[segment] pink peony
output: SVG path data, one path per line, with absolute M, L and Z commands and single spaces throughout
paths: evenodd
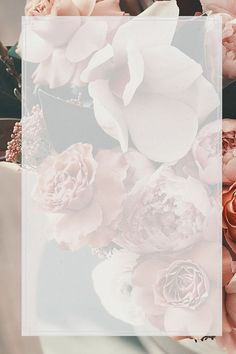
M 171 252 L 183 249 L 197 242 L 202 236 L 206 214 L 210 206 L 207 194 L 200 182 L 193 178 L 184 178 L 176 176 L 170 169 L 160 169 L 149 177 L 143 179 L 137 183 L 127 196 L 124 202 L 123 214 L 119 226 L 119 233 L 115 240 L 116 243 L 130 251 L 140 253 L 167 252 Z
M 235 181 L 236 175 L 236 120 L 232 119 L 224 119 L 223 122 L 223 133 L 222 137 L 223 141 L 223 183 L 226 184 L 231 184 Z
M 97 16 L 101 15 L 106 16 L 122 15 L 124 14 L 120 9 L 119 4 L 119 0 L 56 0 L 28 0 L 26 4 L 25 11 L 25 16 L 46 16 L 50 15 L 57 16 L 90 16 L 88 15 Z
M 45 159 L 40 168 L 40 175 L 34 193 L 34 197 L 44 210 L 55 213 L 66 211 L 78 210 L 87 205 L 90 201 L 93 193 L 97 164 L 92 155 L 92 146 L 87 144 L 75 144 L 60 154 L 52 155 Z

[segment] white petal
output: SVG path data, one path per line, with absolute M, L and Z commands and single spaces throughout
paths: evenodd
M 151 16 L 155 16 L 167 18 L 175 18 L 179 16 L 179 8 L 177 4 L 176 0 L 170 0 L 172 1 L 166 0 L 168 1 L 156 1 L 153 5 L 149 7 L 138 16 L 140 17 Z
M 128 145 L 128 133 L 126 124 L 123 117 L 122 106 L 119 104 L 118 99 L 113 96 L 109 87 L 108 81 L 102 80 L 97 80 L 96 82 L 90 83 L 89 88 L 89 95 L 93 98 L 94 104 L 94 111 L 96 119 L 98 123 L 105 132 L 112 137 L 120 142 L 121 148 L 123 152 L 127 151 Z
M 83 82 L 87 82 L 104 77 L 106 77 L 107 70 L 110 68 L 109 61 L 113 56 L 113 50 L 111 45 L 107 44 L 104 48 L 98 51 L 93 55 L 86 68 L 82 73 L 81 75 L 81 79 Z
M 67 47 L 66 56 L 70 61 L 74 62 L 78 62 L 83 60 L 89 57 L 93 53 L 102 48 L 105 43 L 107 32 L 107 25 L 105 21 L 87 21 L 84 25 L 79 28 L 70 41 Z
M 51 54 L 53 50 L 53 46 L 47 42 L 38 35 L 33 31 L 26 29 L 24 29 L 21 34 L 18 46 L 20 49 L 20 53 L 22 57 L 23 60 L 35 63 L 38 63 L 43 61 L 47 59 Z
M 201 76 L 192 84 L 193 85 L 184 92 L 176 93 L 176 99 L 180 99 L 191 107 L 196 113 L 198 117 L 199 122 L 202 123 L 212 111 L 214 111 L 220 104 L 220 99 L 214 87 L 207 79 Z
M 153 47 L 143 50 L 143 54 L 145 70 L 144 81 L 141 89 L 148 92 L 153 92 L 175 97 L 181 92 L 191 86 L 195 80 L 201 76 L 203 71 L 201 65 L 186 55 L 181 51 L 175 47 L 171 46 L 160 46 L 156 47 Z
M 62 86 L 68 83 L 71 79 L 74 72 L 76 68 L 76 65 L 70 62 L 66 59 L 64 49 L 55 49 L 51 57 L 39 64 L 32 77 L 34 84 L 39 85 L 48 85 L 51 89 Z
M 120 27 L 116 33 L 113 40 L 113 46 L 118 57 L 124 53 L 124 49 L 127 43 L 134 43 L 140 49 L 147 47 L 155 46 L 160 45 L 170 45 L 174 36 L 178 20 L 179 10 L 176 4 L 176 1 L 166 1 L 164 2 L 156 2 L 147 10 L 145 12 L 129 21 L 125 24 Z M 157 16 L 150 19 L 149 20 L 148 16 Z M 145 20 L 144 16 L 147 16 L 147 19 Z
M 159 95 L 150 95 L 152 94 L 142 95 L 138 94 L 133 98 L 132 103 L 126 107 L 125 114 L 130 134 L 133 141 L 138 150 L 152 160 L 159 162 L 170 162 L 181 158 L 187 154 L 197 134 L 198 124 L 197 116 L 191 108 L 182 102 Z
M 130 79 L 125 88 L 123 94 L 123 99 L 124 105 L 128 105 L 132 99 L 137 89 L 142 82 L 143 81 L 144 73 L 144 65 L 143 58 L 141 54 L 135 46 L 131 45 L 129 45 L 127 49 L 128 59 L 129 75 Z

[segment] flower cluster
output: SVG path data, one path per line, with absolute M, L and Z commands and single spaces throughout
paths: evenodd
M 213 315 L 218 309 L 209 300 L 217 296 L 218 278 L 214 267 L 221 255 L 221 248 L 216 236 L 222 228 L 217 223 L 221 207 L 217 203 L 220 189 L 221 153 L 223 161 L 222 167 L 223 183 L 223 232 L 225 245 L 223 252 L 223 336 L 216 340 L 233 354 L 236 343 L 235 288 L 236 222 L 236 120 L 224 119 L 221 147 L 221 126 L 216 120 L 206 124 L 207 119 L 219 104 L 218 96 L 212 84 L 204 77 L 202 67 L 174 46 L 173 41 L 179 13 L 176 1 L 155 2 L 142 16 L 171 16 L 172 20 L 149 24 L 148 31 L 137 21 L 124 18 L 112 24 L 96 17 L 93 21 L 72 20 L 66 31 L 58 35 L 61 23 L 53 19 L 49 22 L 33 21 L 32 40 L 34 47 L 25 59 L 38 64 L 33 74 L 33 80 L 35 85 L 46 85 L 53 89 L 69 84 L 78 87 L 86 86 L 93 105 L 93 112 L 100 128 L 120 144 L 117 148 L 95 150 L 90 143 L 77 142 L 61 152 L 52 152 L 43 156 L 34 193 L 34 199 L 53 221 L 52 236 L 63 249 L 74 251 L 88 245 L 102 254 L 106 246 L 112 250 L 108 257 L 97 265 L 93 272 L 94 288 L 104 306 L 111 315 L 133 325 L 150 325 L 170 335 L 191 332 L 193 322 L 196 332 L 210 333 L 216 329 Z M 28 16 L 69 16 L 124 15 L 119 6 L 119 1 L 113 0 L 86 1 L 28 0 L 25 11 Z M 223 18 L 223 70 L 225 78 L 232 80 L 236 79 L 236 9 L 234 0 L 202 0 L 203 11 Z M 16 160 L 21 132 L 17 124 L 13 134 L 13 141 L 9 143 L 8 160 Z M 42 119 L 42 112 L 38 107 L 32 114 Z M 189 173 L 189 168 L 194 164 L 194 173 Z M 80 105 L 79 100 L 71 103 Z
M 17 163 L 21 161 L 21 153 L 22 133 L 22 127 L 20 122 L 16 122 L 14 127 L 13 132 L 11 135 L 11 139 L 12 139 L 7 145 L 7 149 L 5 157 L 6 161 L 9 162 Z

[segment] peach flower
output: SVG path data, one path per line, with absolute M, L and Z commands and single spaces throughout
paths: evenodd
M 88 15 L 97 16 L 101 15 L 106 16 L 122 15 L 124 14 L 120 9 L 119 4 L 119 0 L 63 0 L 28 0 L 26 4 L 25 11 L 25 16 L 46 16 L 50 15 L 57 16 L 90 16 Z
M 223 122 L 223 133 L 222 137 L 223 141 L 223 183 L 226 184 L 230 184 L 234 182 L 235 182 L 236 178 L 236 120 L 232 119 L 224 119 Z
M 232 250 L 236 253 L 236 181 L 235 183 L 228 187 L 223 190 L 222 203 L 223 201 L 223 227 L 225 232 L 225 236 L 228 243 Z

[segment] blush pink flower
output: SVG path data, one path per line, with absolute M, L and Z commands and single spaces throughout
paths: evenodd
M 131 151 L 124 155 L 119 149 L 113 150 L 102 150 L 97 153 L 96 158 L 96 162 L 97 166 L 95 179 L 93 185 L 93 192 L 89 204 L 80 210 L 63 214 L 58 217 L 53 226 L 55 239 L 58 243 L 71 250 L 77 249 L 87 244 L 97 248 L 106 246 L 115 238 L 117 230 L 117 225 L 119 221 L 122 210 L 125 197 L 128 191 L 137 181 L 137 179 L 151 174 L 153 169 L 145 157 L 138 153 Z M 137 174 L 132 173 L 137 170 Z
M 223 122 L 223 132 L 222 136 L 223 142 L 223 183 L 226 184 L 231 184 L 235 182 L 236 176 L 236 120 L 232 119 L 224 119 Z
M 143 254 L 158 252 L 171 252 L 183 249 L 197 242 L 202 236 L 207 211 L 210 207 L 209 200 L 206 191 L 199 181 L 191 177 L 187 178 L 178 177 L 168 168 L 159 170 L 149 177 L 143 179 L 137 183 L 127 196 L 124 202 L 123 214 L 119 226 L 119 233 L 115 240 L 116 243 L 132 252 Z
M 39 203 L 43 210 L 55 213 L 67 211 L 78 210 L 88 205 L 92 198 L 96 172 L 97 164 L 93 157 L 92 150 L 92 146 L 87 144 L 75 144 L 60 154 L 52 155 L 45 159 L 40 168 L 40 175 L 34 193 L 35 200 Z
M 119 4 L 119 0 L 63 0 L 28 0 L 26 4 L 25 11 L 25 16 L 46 16 L 50 15 L 55 16 L 97 16 L 101 15 L 106 16 L 121 15 L 125 14 L 120 10 Z
M 119 16 L 125 15 L 120 9 L 118 0 L 99 0 L 101 1 L 90 0 L 29 0 L 26 5 L 26 15 L 32 15 L 37 17 L 24 19 L 27 23 L 27 35 L 25 25 L 18 44 L 17 53 L 22 56 L 24 60 L 38 64 L 32 76 L 35 85 L 46 85 L 52 88 L 60 87 L 69 83 L 78 86 L 82 85 L 80 78 L 80 74 L 86 66 L 93 53 L 102 48 L 103 48 L 110 33 L 114 29 L 109 27 L 109 21 L 103 16 Z M 67 21 L 64 16 L 75 16 Z M 82 16 L 90 16 L 95 16 L 86 19 Z
M 213 266 L 206 257 L 209 252 L 216 252 L 218 258 L 221 251 L 219 246 L 211 244 L 206 244 L 203 252 L 202 244 L 194 250 L 190 250 L 176 259 L 154 256 L 144 259 L 140 258 L 133 272 L 132 285 L 132 291 L 133 301 L 142 308 L 149 322 L 154 326 L 172 336 L 191 333 L 195 332 L 206 336 L 212 325 L 212 319 L 214 318 L 213 309 L 211 306 L 212 297 L 215 291 L 211 287 L 212 282 L 217 280 L 218 275 Z

